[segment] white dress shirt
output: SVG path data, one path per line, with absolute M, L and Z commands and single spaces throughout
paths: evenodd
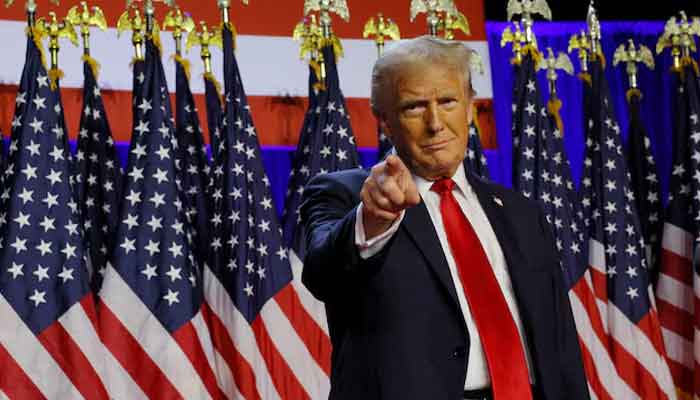
M 466 179 L 464 168 L 461 164 L 452 178 L 456 184 L 453 194 L 462 210 L 474 229 L 486 254 L 517 328 L 525 354 L 531 383 L 533 379 L 531 357 L 525 341 L 524 333 L 504 255 L 491 225 L 476 195 Z M 440 211 L 440 195 L 430 190 L 433 183 L 415 175 L 413 177 L 422 199 L 425 203 L 446 258 L 462 312 L 463 312 L 470 338 L 470 344 L 467 373 L 465 383 L 465 390 L 481 389 L 490 386 L 490 379 L 486 359 L 478 332 L 466 299 L 455 261 L 445 231 Z M 362 204 L 357 209 L 355 232 L 355 242 L 362 258 L 366 259 L 381 251 L 398 229 L 404 217 L 405 212 L 393 223 L 389 230 L 369 240 L 366 241 L 362 216 Z

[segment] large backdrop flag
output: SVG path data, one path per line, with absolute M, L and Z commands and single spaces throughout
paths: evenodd
M 138 112 L 133 116 L 137 123 L 132 140 L 120 216 L 111 264 L 107 267 L 100 293 L 99 321 L 102 340 L 114 359 L 118 360 L 121 367 L 110 368 L 110 383 L 121 388 L 124 398 L 159 398 L 216 399 L 225 397 L 218 386 L 212 365 L 213 349 L 202 309 L 203 300 L 201 275 L 183 202 L 183 195 L 176 185 L 178 174 L 175 164 L 175 132 L 160 51 L 149 37 L 146 43 L 146 60 L 143 67 L 142 87 L 136 100 Z
M 669 202 L 665 212 L 658 283 L 656 288 L 657 302 L 664 340 L 675 385 L 686 398 L 697 398 L 700 394 L 700 356 L 697 351 L 700 339 L 698 291 L 699 279 L 697 261 L 693 265 L 693 257 L 698 258 L 697 241 L 700 236 L 700 225 L 697 220 L 700 215 L 700 109 L 700 94 L 694 61 L 686 59 L 684 68 L 676 72 L 677 81 L 674 112 L 676 118 L 673 161 L 669 192 Z
M 481 141 L 481 130 L 478 123 L 477 105 L 472 105 L 472 121 L 469 126 L 469 136 L 467 146 L 466 162 L 468 170 L 481 177 L 486 179 L 490 179 L 490 175 L 487 160 L 484 154 L 483 147 Z
M 590 86 L 584 100 L 584 106 L 589 108 L 586 112 L 586 148 L 581 195 L 581 200 L 589 242 L 588 264 L 591 271 L 594 293 L 603 318 L 601 326 L 594 326 L 599 340 L 608 344 L 608 350 L 620 379 L 612 385 L 602 387 L 612 398 L 633 398 L 656 399 L 675 398 L 675 391 L 666 359 L 657 313 L 653 306 L 653 297 L 649 290 L 649 271 L 646 263 L 644 242 L 637 213 L 621 142 L 620 129 L 613 110 L 608 86 L 604 74 L 604 62 L 601 54 L 596 54 L 590 64 Z
M 76 156 L 77 167 L 76 176 L 78 203 L 82 209 L 83 223 L 90 259 L 91 284 L 96 294 L 102 281 L 102 276 L 112 250 L 113 239 L 117 226 L 123 174 L 121 164 L 117 154 L 97 79 L 97 62 L 89 56 L 84 55 L 84 66 L 83 111 L 81 117 Z
M 176 141 L 173 142 L 175 155 L 175 165 L 179 176 L 176 182 L 183 196 L 185 210 L 188 221 L 192 226 L 192 233 L 199 264 L 207 260 L 209 248 L 209 203 L 207 195 L 210 175 L 210 167 L 207 156 L 201 127 L 194 100 L 189 83 L 189 62 L 179 56 L 175 56 L 176 76 L 176 135 Z
M 0 265 L 4 266 L 0 280 L 0 314 L 3 320 L 0 326 L 0 395 L 12 398 L 77 398 L 108 399 L 103 379 L 104 350 L 96 330 L 94 298 L 90 289 L 83 243 L 80 210 L 74 196 L 71 164 L 59 87 L 49 83 L 49 76 L 42 62 L 42 56 L 33 36 L 28 37 L 26 60 L 17 97 L 6 182 L 8 189 L 0 202 Z
M 210 313 L 212 336 L 217 353 L 217 365 L 231 387 L 225 391 L 231 396 L 253 399 L 324 399 L 329 391 L 329 352 L 323 350 L 318 339 L 321 334 L 313 319 L 306 313 L 292 284 L 292 274 L 272 199 L 269 182 L 263 167 L 257 135 L 233 50 L 232 26 L 225 24 L 223 29 L 225 100 L 222 124 L 222 151 L 215 157 L 212 218 L 212 267 L 204 269 L 205 294 Z

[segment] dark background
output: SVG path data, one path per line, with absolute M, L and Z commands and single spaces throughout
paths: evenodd
M 683 9 L 689 16 L 700 16 L 700 1 L 680 0 L 598 0 L 595 5 L 600 20 L 665 20 Z M 553 21 L 572 20 L 585 20 L 589 0 L 549 0 L 548 3 L 552 11 Z M 484 0 L 486 20 L 499 21 L 505 21 L 507 0 Z

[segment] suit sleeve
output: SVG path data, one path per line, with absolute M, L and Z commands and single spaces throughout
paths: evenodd
M 541 209 L 539 215 L 539 222 L 542 235 L 546 241 L 546 246 L 550 250 L 553 267 L 553 285 L 556 298 L 555 313 L 559 318 L 559 322 L 557 326 L 557 338 L 560 357 L 560 363 L 563 383 L 563 387 L 567 390 L 567 399 L 573 400 L 582 399 L 589 400 L 589 395 L 575 323 L 568 295 L 568 290 L 564 282 L 563 274 L 559 265 L 559 255 L 554 245 L 555 241 L 549 224 L 546 220 Z
M 300 212 L 306 235 L 306 253 L 301 281 L 318 300 L 330 302 L 337 298 L 345 298 L 352 293 L 357 294 L 357 289 L 370 269 L 382 255 L 383 251 L 367 259 L 362 259 L 355 243 L 355 231 L 357 208 L 360 202 L 359 196 L 344 182 L 331 175 L 319 175 L 306 186 Z

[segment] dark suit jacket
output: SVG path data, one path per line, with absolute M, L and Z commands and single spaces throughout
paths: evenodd
M 399 229 L 382 251 L 368 260 L 361 259 L 354 243 L 355 209 L 360 204 L 359 192 L 369 172 L 362 170 L 348 170 L 316 177 L 306 187 L 301 212 L 307 239 L 307 253 L 304 261 L 303 282 L 313 295 L 325 303 L 333 349 L 330 399 L 355 400 L 393 399 L 400 400 L 455 400 L 463 397 L 470 339 L 445 257 L 424 203 L 407 210 Z M 535 398 L 557 400 L 587 399 L 588 395 L 574 322 L 551 232 L 537 204 L 512 191 L 486 182 L 467 172 L 468 180 L 476 194 L 497 236 L 505 257 L 532 358 L 536 388 Z M 504 206 L 497 205 L 493 197 L 498 197 Z

